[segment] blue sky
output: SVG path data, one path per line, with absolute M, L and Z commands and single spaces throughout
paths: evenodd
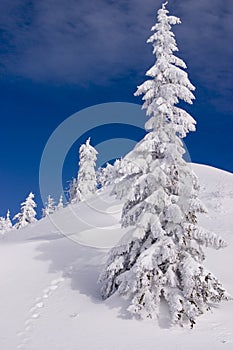
M 40 206 L 38 178 L 40 159 L 47 140 L 56 127 L 72 114 L 84 108 L 102 103 L 115 101 L 141 103 L 140 99 L 133 96 L 136 86 L 143 82 L 145 72 L 153 63 L 152 47 L 146 43 L 151 27 L 154 23 L 157 9 L 161 6 L 161 1 L 155 0 L 97 0 L 88 1 L 82 0 L 31 0 L 0 0 L 0 104 L 1 126 L 0 151 L 0 215 L 4 215 L 9 207 L 14 215 L 19 209 L 19 205 L 32 190 Z M 180 51 L 178 55 L 184 59 L 187 64 L 190 79 L 196 87 L 196 100 L 192 106 L 187 106 L 188 111 L 198 120 L 197 131 L 187 138 L 186 142 L 192 161 L 211 165 L 233 172 L 232 150 L 233 142 L 232 93 L 233 51 L 232 47 L 233 37 L 233 4 L 231 0 L 170 0 L 168 7 L 171 14 L 181 18 L 183 24 L 173 27 Z M 69 155 L 69 162 L 65 166 L 67 179 L 75 175 L 78 160 L 73 149 L 73 159 Z M 109 132 L 109 138 L 114 137 L 114 128 Z M 125 138 L 125 132 L 122 128 L 122 134 Z

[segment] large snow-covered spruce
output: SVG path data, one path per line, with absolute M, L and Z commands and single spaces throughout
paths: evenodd
M 82 200 L 86 199 L 95 193 L 97 186 L 96 174 L 95 169 L 96 161 L 98 152 L 95 149 L 95 148 L 90 145 L 90 138 L 88 138 L 85 144 L 81 145 L 80 149 L 79 150 L 79 167 L 77 185 L 77 198 L 78 200 Z
M 21 203 L 21 212 L 15 215 L 13 219 L 13 220 L 17 220 L 17 223 L 13 226 L 17 229 L 19 229 L 28 225 L 29 224 L 34 222 L 37 221 L 36 216 L 36 211 L 33 209 L 36 207 L 36 203 L 34 201 L 34 194 L 31 192 L 26 199 L 25 202 Z
M 147 41 L 153 45 L 156 62 L 145 74 L 151 78 L 138 87 L 136 95 L 143 95 L 144 107 L 149 118 L 145 126 L 148 132 L 144 139 L 126 156 L 122 163 L 130 169 L 128 175 L 130 186 L 122 212 L 122 227 L 132 226 L 130 233 L 123 243 L 112 249 L 100 277 L 103 298 L 107 298 L 117 291 L 121 295 L 128 297 L 130 301 L 129 311 L 139 317 L 157 317 L 161 298 L 167 302 L 171 316 L 171 321 L 182 325 L 188 322 L 193 326 L 195 319 L 213 304 L 229 298 L 224 288 L 214 275 L 205 269 L 203 262 L 205 258 L 203 247 L 212 247 L 218 249 L 226 245 L 223 239 L 215 234 L 199 226 L 197 220 L 198 213 L 204 213 L 206 210 L 198 198 L 198 181 L 189 164 L 183 159 L 184 149 L 182 139 L 190 131 L 195 131 L 195 121 L 185 110 L 176 106 L 180 99 L 190 104 L 194 98 L 192 91 L 196 88 L 189 81 L 187 73 L 183 69 L 187 67 L 182 59 L 176 57 L 173 53 L 178 50 L 171 25 L 180 23 L 180 19 L 169 15 L 164 3 L 158 13 L 158 22 L 152 28 L 153 34 Z M 125 175 L 122 183 L 126 183 Z

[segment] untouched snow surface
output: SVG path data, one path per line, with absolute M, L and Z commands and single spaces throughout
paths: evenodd
M 106 257 L 108 250 L 120 240 L 127 231 L 120 229 L 119 222 L 121 203 L 108 195 L 107 191 L 94 197 L 87 203 L 82 203 L 63 209 L 52 215 L 51 220 L 46 218 L 21 230 L 14 230 L 0 238 L 0 350 L 24 349 L 29 350 L 149 350 L 155 349 L 182 350 L 207 349 L 218 350 L 233 349 L 233 301 L 225 302 L 218 305 L 197 320 L 197 325 L 192 329 L 178 327 L 171 327 L 166 307 L 162 304 L 158 321 L 138 321 L 130 318 L 126 311 L 128 303 L 115 295 L 105 302 L 101 300 L 97 283 L 98 276 Z M 228 247 L 217 251 L 208 249 L 206 265 L 220 280 L 233 296 L 233 175 L 211 167 L 196 164 L 192 166 L 199 177 L 201 188 L 201 196 L 209 211 L 208 215 L 200 217 L 202 225 L 219 233 L 228 241 Z

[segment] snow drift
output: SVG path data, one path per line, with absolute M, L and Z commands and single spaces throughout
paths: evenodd
M 0 274 L 1 278 L 0 295 L 1 316 L 0 321 L 0 348 L 6 350 L 22 349 L 39 350 L 55 349 L 60 350 L 98 350 L 118 349 L 123 350 L 148 349 L 176 349 L 193 350 L 197 348 L 232 349 L 233 345 L 233 302 L 224 302 L 211 312 L 200 317 L 198 325 L 192 330 L 179 327 L 170 328 L 168 313 L 165 305 L 161 306 L 158 322 L 149 320 L 143 321 L 132 320 L 126 312 L 127 304 L 115 295 L 103 303 L 96 280 L 105 261 L 108 250 L 127 234 L 127 229 L 121 229 L 119 223 L 122 205 L 106 192 L 99 193 L 86 203 L 80 203 L 60 210 L 51 216 L 20 230 L 13 230 L 0 238 Z M 205 264 L 222 282 L 228 291 L 233 295 L 233 282 L 231 270 L 233 263 L 233 175 L 229 173 L 203 165 L 193 165 L 195 173 L 198 175 L 201 187 L 201 198 L 209 210 L 208 214 L 201 217 L 201 225 L 221 235 L 228 243 L 227 247 L 218 251 L 207 249 L 207 259 Z

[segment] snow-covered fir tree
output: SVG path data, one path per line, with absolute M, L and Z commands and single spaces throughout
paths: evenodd
M 126 197 L 129 192 L 130 189 L 133 181 L 142 173 L 142 170 L 143 164 L 138 164 L 140 163 L 140 159 L 135 159 L 135 150 L 133 151 L 128 154 L 122 159 L 115 164 L 116 173 L 117 177 L 116 175 L 114 179 L 114 185 L 111 194 L 116 196 L 116 198 L 121 199 Z
M 98 152 L 95 149 L 95 148 L 90 145 L 90 138 L 88 138 L 85 144 L 81 145 L 80 149 L 79 150 L 79 168 L 78 175 L 77 196 L 78 200 L 84 200 L 86 199 L 96 192 L 97 184 L 95 168 L 97 156 Z
M 0 217 L 0 234 L 4 234 L 5 232 L 4 228 L 5 224 L 5 218 L 4 217 Z
M 6 222 L 6 226 L 4 227 L 6 227 L 6 231 L 10 231 L 12 228 L 13 227 L 10 216 L 10 210 L 8 209 L 5 221 Z
M 223 239 L 214 233 L 206 230 L 198 225 L 197 215 L 206 211 L 198 196 L 199 185 L 197 179 L 190 166 L 183 158 L 184 150 L 182 140 L 188 132 L 195 130 L 195 121 L 187 112 L 177 105 L 180 99 L 191 104 L 194 97 L 193 93 L 194 87 L 189 81 L 184 61 L 174 55 L 178 49 L 171 26 L 180 23 L 180 19 L 169 15 L 165 3 L 158 12 L 157 23 L 152 28 L 153 33 L 147 41 L 153 45 L 153 52 L 156 57 L 156 62 L 145 74 L 150 78 L 137 88 L 136 95 L 143 95 L 144 107 L 149 118 L 145 126 L 148 132 L 145 137 L 126 158 L 126 163 L 131 165 L 128 177 L 132 183 L 122 210 L 122 227 L 133 226 L 123 244 L 112 249 L 100 277 L 103 298 L 107 298 L 117 291 L 121 295 L 128 297 L 130 304 L 128 310 L 137 317 L 144 317 L 157 318 L 161 298 L 167 302 L 170 311 L 171 321 L 182 325 L 188 322 L 192 328 L 198 315 L 211 308 L 212 304 L 230 298 L 223 286 L 213 274 L 204 267 L 203 262 L 205 258 L 203 247 L 221 248 L 226 245 Z
M 78 179 L 74 178 L 69 182 L 69 187 L 67 193 L 68 193 L 68 197 L 69 203 L 75 203 L 77 200 L 77 180 Z
M 63 200 L 63 196 L 61 195 L 59 199 L 59 201 L 56 207 L 57 210 L 59 210 L 63 208 L 64 206 Z
M 13 226 L 10 218 L 10 212 L 8 209 L 6 216 L 7 217 L 0 217 L 0 233 L 3 234 L 11 230 Z
M 104 188 L 110 184 L 111 184 L 114 176 L 114 166 L 108 163 L 107 163 L 105 167 L 101 167 L 98 169 L 96 173 L 97 185 L 98 188 Z
M 17 229 L 19 229 L 28 225 L 29 224 L 34 222 L 37 221 L 36 216 L 36 212 L 34 208 L 36 208 L 36 204 L 34 201 L 34 194 L 31 192 L 24 202 L 21 205 L 21 212 L 15 215 L 13 219 L 13 220 L 17 220 L 17 223 L 13 226 Z
M 52 196 L 50 194 L 47 199 L 47 201 L 45 206 L 46 207 L 42 209 L 42 217 L 45 217 L 51 215 L 55 212 L 56 208 L 55 202 Z
M 105 167 L 102 167 L 98 169 L 97 174 L 97 183 L 99 188 L 104 188 L 107 186 L 116 184 L 118 181 L 118 179 L 122 179 L 123 176 L 121 163 L 122 161 L 122 159 L 116 159 L 113 165 L 112 165 L 109 163 L 107 163 Z M 113 190 L 113 194 L 117 194 L 115 192 L 117 191 Z

